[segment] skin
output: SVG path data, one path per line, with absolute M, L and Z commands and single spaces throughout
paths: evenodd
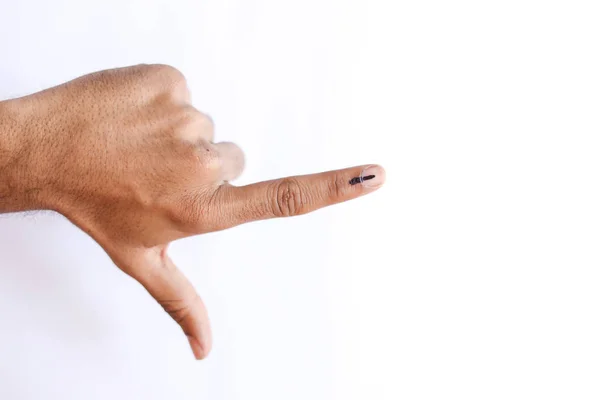
M 197 359 L 205 358 L 210 351 L 212 340 L 206 308 L 192 285 L 167 256 L 168 243 L 181 238 L 226 229 L 243 223 L 270 218 L 296 216 L 373 192 L 383 184 L 385 173 L 380 166 L 362 166 L 310 175 L 285 178 L 239 187 L 228 184 L 242 172 L 244 163 L 243 152 L 233 143 L 214 143 L 212 120 L 191 106 L 185 78 L 178 70 L 166 65 L 141 65 L 94 73 L 26 97 L 0 102 L 0 213 L 43 209 L 56 211 L 66 217 L 100 244 L 119 268 L 142 284 L 182 328 Z M 377 175 L 374 179 L 353 185 L 348 183 L 366 172 Z

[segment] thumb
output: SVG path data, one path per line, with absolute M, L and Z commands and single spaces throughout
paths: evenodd
M 126 268 L 122 268 L 122 263 L 118 263 L 121 268 L 144 286 L 150 294 L 181 327 L 188 339 L 196 359 L 204 359 L 210 351 L 212 344 L 211 332 L 206 308 L 202 300 L 191 283 L 173 263 L 167 254 L 167 246 L 160 246 L 155 248 L 141 250 L 128 257 L 129 262 L 125 262 Z

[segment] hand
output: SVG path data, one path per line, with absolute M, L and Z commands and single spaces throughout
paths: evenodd
M 183 329 L 197 359 L 205 358 L 211 347 L 211 335 L 205 306 L 193 287 L 167 256 L 169 242 L 185 237 L 223 229 L 254 220 L 299 215 L 372 192 L 383 184 L 385 172 L 378 166 L 362 166 L 312 175 L 292 177 L 239 187 L 228 184 L 242 172 L 244 161 L 243 152 L 233 143 L 213 143 L 213 120 L 192 107 L 185 79 L 177 69 L 162 65 L 141 65 L 95 73 L 33 95 L 1 103 L 0 132 L 6 139 L 0 150 L 10 151 L 11 157 L 0 158 L 0 171 L 3 166 L 12 171 L 0 186 L 0 211 L 15 211 L 37 208 L 54 210 L 64 215 L 98 242 L 106 251 L 118 267 L 141 283 Z

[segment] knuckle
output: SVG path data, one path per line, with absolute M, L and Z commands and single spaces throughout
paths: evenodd
M 185 77 L 184 77 L 183 73 L 176 68 L 170 65 L 164 64 L 153 64 L 148 67 L 159 77 L 167 79 L 171 81 L 185 81 Z
M 203 123 L 203 119 L 201 113 L 192 106 L 183 106 L 178 112 L 178 117 L 177 119 L 179 123 L 179 127 L 183 129 L 195 129 L 198 125 Z
M 155 64 L 150 67 L 159 85 L 167 96 L 173 100 L 186 102 L 190 100 L 190 95 L 186 79 L 182 72 L 176 68 L 169 65 L 161 64 Z
M 181 120 L 185 128 L 192 130 L 198 135 L 202 133 L 214 133 L 214 124 L 212 119 L 192 106 L 188 105 L 182 109 Z
M 208 136 L 202 133 L 212 133 L 214 129 L 212 125 L 212 120 L 200 112 L 192 106 L 188 105 L 179 109 L 173 116 L 171 122 L 172 131 L 178 139 L 182 139 L 188 144 L 190 149 L 197 158 L 205 159 L 217 156 L 217 153 L 211 144 L 203 138 Z
M 331 179 L 328 183 L 328 194 L 331 199 L 340 199 L 345 197 L 348 192 L 349 188 L 347 180 L 342 175 L 338 175 Z
M 198 111 L 196 113 L 196 118 L 195 120 L 198 125 L 200 125 L 200 129 L 201 129 L 206 132 L 212 133 L 213 132 L 215 127 L 213 119 L 208 115 Z
M 221 165 L 221 159 L 218 154 L 213 145 L 203 140 L 201 140 L 196 149 L 198 164 L 199 169 L 203 172 L 211 171 L 215 172 L 220 169 Z
M 306 205 L 306 198 L 303 190 L 299 182 L 293 178 L 285 178 L 276 184 L 274 191 L 272 210 L 274 215 L 277 217 L 286 217 L 299 215 L 305 213 Z
M 163 308 L 178 324 L 182 324 L 191 314 L 192 310 L 191 306 L 192 302 L 187 300 L 175 299 L 177 300 L 166 300 L 158 301 Z

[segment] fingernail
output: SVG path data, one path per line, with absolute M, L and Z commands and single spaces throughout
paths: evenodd
M 383 168 L 377 165 L 373 165 L 366 168 L 362 171 L 360 176 L 352 178 L 349 182 L 352 185 L 361 184 L 367 188 L 378 188 L 384 183 L 385 179 L 385 172 Z

